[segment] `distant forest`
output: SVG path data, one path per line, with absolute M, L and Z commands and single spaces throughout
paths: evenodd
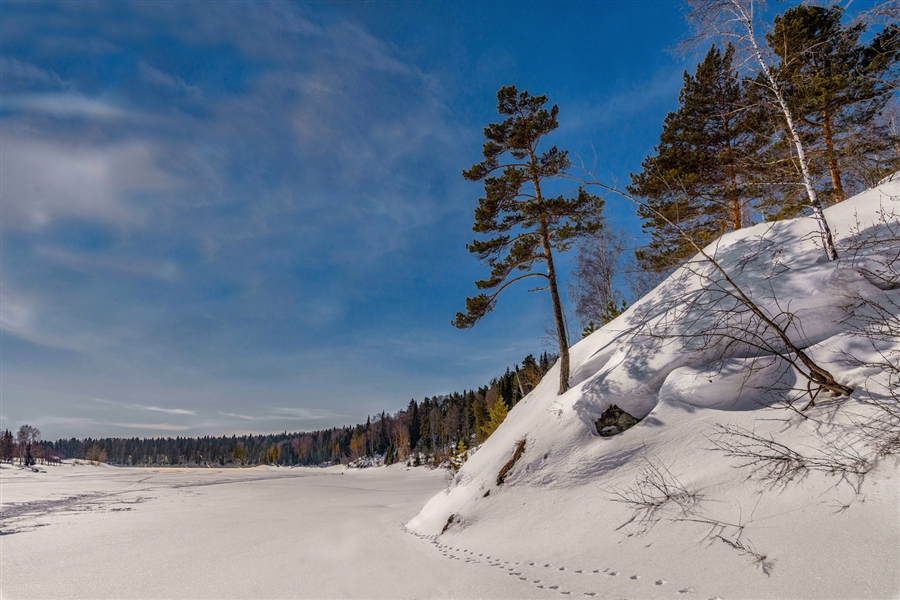
M 418 465 L 424 462 L 436 466 L 451 458 L 461 441 L 465 448 L 483 442 L 490 434 L 491 410 L 501 404 L 504 413 L 532 390 L 555 362 L 556 357 L 543 353 L 538 360 L 529 355 L 519 364 L 479 389 L 423 398 L 421 402 L 411 400 L 406 408 L 393 413 L 370 416 L 364 424 L 315 431 L 264 435 L 145 438 L 73 438 L 43 443 L 36 453 L 120 465 L 143 466 L 255 466 L 260 465 L 309 466 L 346 463 L 365 457 L 383 456 L 386 464 L 403 461 Z

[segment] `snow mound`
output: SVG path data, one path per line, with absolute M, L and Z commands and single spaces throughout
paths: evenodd
M 897 462 L 890 456 L 853 482 L 802 467 L 793 482 L 775 481 L 724 452 L 713 451 L 724 432 L 746 432 L 824 457 L 829 443 L 852 455 L 868 456 L 872 440 L 828 437 L 835 427 L 854 424 L 891 383 L 871 363 L 900 350 L 900 339 L 872 341 L 853 320 L 874 316 L 872 307 L 900 306 L 900 282 L 874 275 L 898 250 L 888 238 L 900 215 L 900 176 L 825 210 L 843 258 L 828 263 L 820 246 L 815 222 L 809 218 L 763 224 L 724 236 L 706 249 L 763 311 L 784 327 L 793 342 L 844 384 L 857 388 L 848 400 L 820 396 L 817 405 L 802 413 L 807 379 L 786 359 L 783 345 L 753 314 L 710 282 L 722 280 L 700 254 L 610 324 L 571 347 L 570 391 L 557 396 L 558 366 L 510 412 L 504 423 L 461 469 L 448 488 L 434 497 L 406 527 L 412 531 L 480 555 L 499 555 L 541 572 L 541 564 L 559 565 L 558 571 L 575 573 L 646 571 L 661 581 L 683 582 L 707 594 L 737 597 L 894 597 L 900 587 Z M 606 577 L 602 594 L 672 598 L 673 589 L 662 584 L 639 587 L 637 574 L 629 579 Z M 614 437 L 600 437 L 594 424 L 613 403 L 640 420 L 637 425 Z M 563 588 L 593 590 L 586 580 L 557 574 Z M 513 456 L 522 439 L 527 443 L 516 461 Z

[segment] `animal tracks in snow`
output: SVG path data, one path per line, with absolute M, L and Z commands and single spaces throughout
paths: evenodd
M 530 585 L 539 590 L 551 591 L 559 595 L 568 596 L 576 595 L 583 598 L 596 598 L 612 591 L 608 586 L 613 584 L 597 577 L 603 575 L 616 578 L 622 582 L 615 585 L 614 594 L 619 595 L 623 589 L 632 589 L 635 595 L 658 594 L 664 587 L 668 587 L 669 581 L 662 579 L 650 579 L 648 583 L 644 583 L 640 574 L 629 574 L 609 568 L 573 568 L 567 565 L 544 563 L 531 559 L 516 561 L 508 560 L 503 557 L 476 552 L 465 548 L 453 547 L 443 543 L 435 536 L 431 537 L 413 534 L 429 542 L 445 557 L 452 560 L 460 560 L 464 558 L 466 563 L 477 564 L 502 569 L 525 585 Z M 676 591 L 679 597 L 689 598 L 695 591 L 694 587 L 686 586 L 669 592 L 673 597 Z M 542 572 L 544 577 L 534 577 Z M 659 590 L 654 593 L 650 590 Z

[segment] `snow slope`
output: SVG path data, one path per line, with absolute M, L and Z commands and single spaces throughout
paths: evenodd
M 847 352 L 864 362 L 884 361 L 880 352 L 900 350 L 900 339 L 871 342 L 853 329 L 847 315 L 872 316 L 864 300 L 883 306 L 900 302 L 900 281 L 890 286 L 861 270 L 898 247 L 890 243 L 875 244 L 853 254 L 854 232 L 883 233 L 882 215 L 900 214 L 900 173 L 875 188 L 825 210 L 843 260 L 828 263 L 819 245 L 815 222 L 808 218 L 760 225 L 724 236 L 707 250 L 770 316 L 779 315 L 794 341 L 842 383 L 857 388 L 849 399 L 837 400 L 826 394 L 803 414 L 784 405 L 790 397 L 800 409 L 809 401 L 795 390 L 806 389 L 806 380 L 784 361 L 723 336 L 699 336 L 715 322 L 702 308 L 713 296 L 703 290 L 715 273 L 699 256 L 621 316 L 571 348 L 571 390 L 558 397 L 555 369 L 511 411 L 505 422 L 462 468 L 448 488 L 435 496 L 407 526 L 450 556 L 477 557 L 486 567 L 508 570 L 523 586 L 553 595 L 644 598 L 892 598 L 900 596 L 900 500 L 897 456 L 880 459 L 863 477 L 799 471 L 793 481 L 777 481 L 714 448 L 717 441 L 738 442 L 742 439 L 722 434 L 721 424 L 773 439 L 806 457 L 861 456 L 875 463 L 875 440 L 856 426 L 881 414 L 870 405 L 888 383 L 881 371 L 847 361 Z M 600 438 L 593 424 L 612 403 L 643 420 L 620 435 Z M 759 340 L 778 346 L 767 331 L 756 328 L 746 310 L 716 312 L 717 331 L 760 331 Z M 500 485 L 496 480 L 522 439 L 525 450 Z M 725 297 L 717 308 L 734 308 Z

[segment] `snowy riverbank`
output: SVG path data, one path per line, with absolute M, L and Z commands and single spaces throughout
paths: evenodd
M 154 469 L 64 464 L 38 473 L 3 464 L 0 474 L 3 507 L 0 517 L 0 590 L 3 598 L 536 598 L 547 596 L 511 582 L 512 578 L 496 569 L 474 568 L 462 561 L 447 560 L 433 545 L 403 530 L 402 523 L 415 515 L 427 499 L 446 486 L 446 472 L 396 467 L 360 470 L 288 468 L 218 469 Z

